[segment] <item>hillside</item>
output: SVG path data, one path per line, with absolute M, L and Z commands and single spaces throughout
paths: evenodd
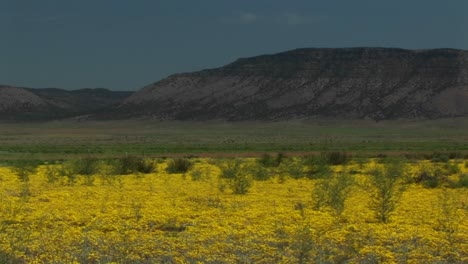
M 6 86 L 0 86 L 0 120 L 21 121 L 37 121 L 67 118 L 93 114 L 109 107 L 119 104 L 124 99 L 132 94 L 132 92 L 118 92 L 100 88 L 96 89 L 83 89 L 71 91 L 53 88 L 39 89 L 25 88 Z
M 307 48 L 280 53 L 240 59 L 223 67 L 196 72 L 173 75 L 158 82 L 148 85 L 125 100 L 120 106 L 106 112 L 101 118 L 139 118 L 144 117 L 165 120 L 275 120 L 317 118 L 374 119 L 428 119 L 468 115 L 468 51 L 449 49 L 419 50 L 409 50 L 389 48 L 359 48 L 323 49 Z

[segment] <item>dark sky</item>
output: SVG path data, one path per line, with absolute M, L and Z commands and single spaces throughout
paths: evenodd
M 349 47 L 364 46 L 397 47 L 415 49 L 439 48 L 443 47 L 463 49 L 468 49 L 468 0 L 394 0 L 390 1 L 372 0 L 329 0 L 325 1 L 301 0 L 296 1 L 272 0 L 125 0 L 28 0 L 0 0 L 0 84 L 34 87 L 56 87 L 68 89 L 91 87 L 104 87 L 116 90 L 134 90 L 172 74 L 222 66 L 238 58 L 278 52 L 304 47 Z

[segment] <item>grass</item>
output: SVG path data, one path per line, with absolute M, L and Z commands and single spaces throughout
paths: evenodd
M 468 118 L 458 118 L 430 121 L 388 121 L 376 123 L 371 121 L 339 121 L 247 122 L 229 123 L 217 122 L 183 122 L 127 121 L 87 122 L 62 121 L 43 123 L 8 123 L 0 124 L 0 160 L 21 158 L 27 155 L 29 158 L 52 159 L 61 159 L 89 154 L 110 157 L 120 156 L 126 153 L 130 155 L 166 156 L 173 155 L 215 155 L 231 154 L 244 156 L 255 155 L 259 156 L 266 152 L 283 152 L 287 154 L 301 152 L 343 151 L 365 155 L 378 153 L 431 152 L 460 152 L 464 155 L 468 154 Z

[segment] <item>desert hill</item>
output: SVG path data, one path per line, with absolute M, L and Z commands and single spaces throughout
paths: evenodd
M 23 121 L 35 121 L 67 118 L 93 114 L 109 107 L 119 104 L 124 99 L 132 94 L 132 92 L 121 92 L 111 91 L 102 88 L 92 89 L 82 89 L 71 91 L 53 88 L 38 89 L 24 88 L 8 86 L 0 86 L 0 120 Z
M 375 120 L 394 119 L 429 119 L 468 116 L 468 51 L 451 49 L 411 50 L 392 48 L 305 48 L 274 54 L 239 59 L 222 67 L 189 73 L 176 74 L 147 86 L 136 92 L 115 92 L 100 88 L 70 91 L 59 89 L 34 89 L 4 86 L 0 86 L 0 120 L 47 120 L 74 117 L 105 120 L 144 118 L 161 120 L 269 120 L 314 119 L 371 119 Z
M 404 118 L 417 119 L 468 116 L 468 51 L 451 49 L 411 50 L 388 48 L 308 48 L 294 50 L 281 53 L 240 59 L 223 67 L 190 73 L 176 74 L 145 87 L 128 98 L 118 107 L 104 115 L 122 118 L 143 117 L 174 120 L 274 120 L 304 118 L 392 119 Z

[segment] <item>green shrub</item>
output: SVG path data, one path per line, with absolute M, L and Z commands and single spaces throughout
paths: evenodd
M 241 168 L 242 162 L 240 159 L 237 159 L 233 160 L 229 160 L 225 163 L 222 163 L 219 167 L 221 171 L 221 173 L 220 177 L 226 179 L 232 179 L 236 177 L 236 176 L 239 172 Z
M 464 188 L 468 188 L 468 175 L 466 172 L 465 174 L 461 174 L 459 177 L 457 187 Z
M 266 168 L 262 166 L 258 166 L 257 164 L 254 164 L 248 167 L 248 171 L 253 177 L 253 179 L 260 181 L 265 181 L 270 179 L 272 175 L 271 175 L 269 170 Z
M 460 172 L 460 168 L 459 168 L 457 163 L 448 162 L 444 164 L 443 163 L 442 169 L 449 175 L 456 174 Z
M 74 160 L 70 160 L 68 163 L 68 168 L 70 171 L 70 173 L 81 175 L 92 175 L 96 173 L 97 173 L 99 160 L 97 158 L 93 157 L 84 157 Z
M 326 161 L 328 165 L 343 165 L 348 163 L 350 159 L 350 155 L 344 152 L 327 152 L 321 154 Z
M 132 155 L 127 155 L 119 158 L 114 164 L 115 170 L 114 174 L 125 175 L 136 173 L 143 173 L 147 174 L 155 171 L 155 165 L 153 161 L 145 159 L 141 157 Z
M 141 159 L 140 162 L 137 163 L 136 171 L 141 173 L 148 174 L 152 173 L 156 171 L 156 167 L 154 162 L 150 160 L 146 159 Z
M 193 181 L 198 181 L 202 180 L 203 176 L 203 172 L 201 170 L 197 169 L 193 170 L 190 174 L 190 175 Z
M 401 160 L 391 159 L 385 161 L 384 165 L 374 168 L 369 171 L 369 186 L 368 190 L 371 197 L 370 206 L 379 222 L 387 223 L 390 217 L 393 213 L 398 203 L 405 188 L 404 183 L 406 181 L 405 172 L 405 165 Z
M 202 167 L 195 167 L 190 173 L 191 179 L 194 181 L 198 181 L 207 180 L 211 179 L 211 170 L 210 168 Z
M 267 154 L 264 154 L 256 161 L 265 167 L 277 167 L 281 164 L 285 157 L 286 156 L 282 153 L 279 153 L 275 156 L 277 157 L 272 157 L 271 155 L 266 153 Z
M 61 174 L 61 164 L 49 165 L 49 164 L 44 167 L 44 171 L 48 183 L 55 183 L 59 181 L 62 175 Z
M 75 165 L 73 161 L 67 161 L 60 166 L 58 170 L 60 177 L 66 178 L 66 184 L 70 185 L 74 185 L 75 184 L 78 177 L 78 175 L 75 171 Z
M 439 186 L 448 182 L 448 178 L 447 176 L 441 168 L 436 167 L 422 166 L 418 172 L 417 173 L 413 180 L 415 183 L 419 183 L 423 185 L 424 187 L 429 188 L 435 188 Z
M 314 205 L 315 209 L 320 210 L 324 206 L 331 208 L 336 215 L 341 215 L 342 211 L 344 210 L 345 202 L 349 195 L 353 184 L 354 180 L 349 174 L 345 173 L 340 173 L 335 175 L 329 179 L 322 179 L 316 184 L 314 188 L 313 195 Z
M 185 173 L 189 171 L 192 167 L 193 166 L 193 162 L 190 160 L 186 158 L 177 158 L 169 161 L 166 171 L 171 174 L 180 173 Z
M 305 177 L 303 160 L 302 159 L 294 158 L 287 158 L 286 161 L 281 164 L 280 169 L 280 175 L 283 179 L 284 178 L 284 174 L 288 175 L 292 178 L 297 179 Z
M 449 155 L 444 153 L 436 152 L 435 151 L 432 155 L 431 160 L 433 162 L 442 162 L 444 163 L 449 161 Z
M 252 184 L 252 180 L 250 176 L 246 173 L 244 171 L 240 171 L 242 172 L 237 173 L 234 178 L 230 180 L 230 186 L 234 194 L 246 194 L 251 186 Z
M 426 188 L 437 188 L 440 184 L 440 182 L 438 178 L 433 176 L 430 176 L 422 182 L 422 185 Z
M 16 173 L 16 175 L 21 182 L 29 182 L 29 179 L 30 175 L 35 173 L 38 165 L 39 165 L 39 162 L 34 160 L 16 160 L 12 165 L 12 170 L 15 175 Z
M 219 189 L 223 192 L 226 185 L 230 187 L 234 194 L 246 194 L 251 186 L 252 186 L 253 180 L 248 172 L 243 165 L 241 160 L 237 159 L 233 160 L 230 160 L 227 162 L 220 165 L 221 172 L 220 177 Z
M 326 156 L 322 155 L 319 156 L 312 156 L 306 157 L 303 159 L 304 165 L 306 168 L 306 176 L 311 179 L 316 179 L 329 178 L 333 172 L 328 164 Z

